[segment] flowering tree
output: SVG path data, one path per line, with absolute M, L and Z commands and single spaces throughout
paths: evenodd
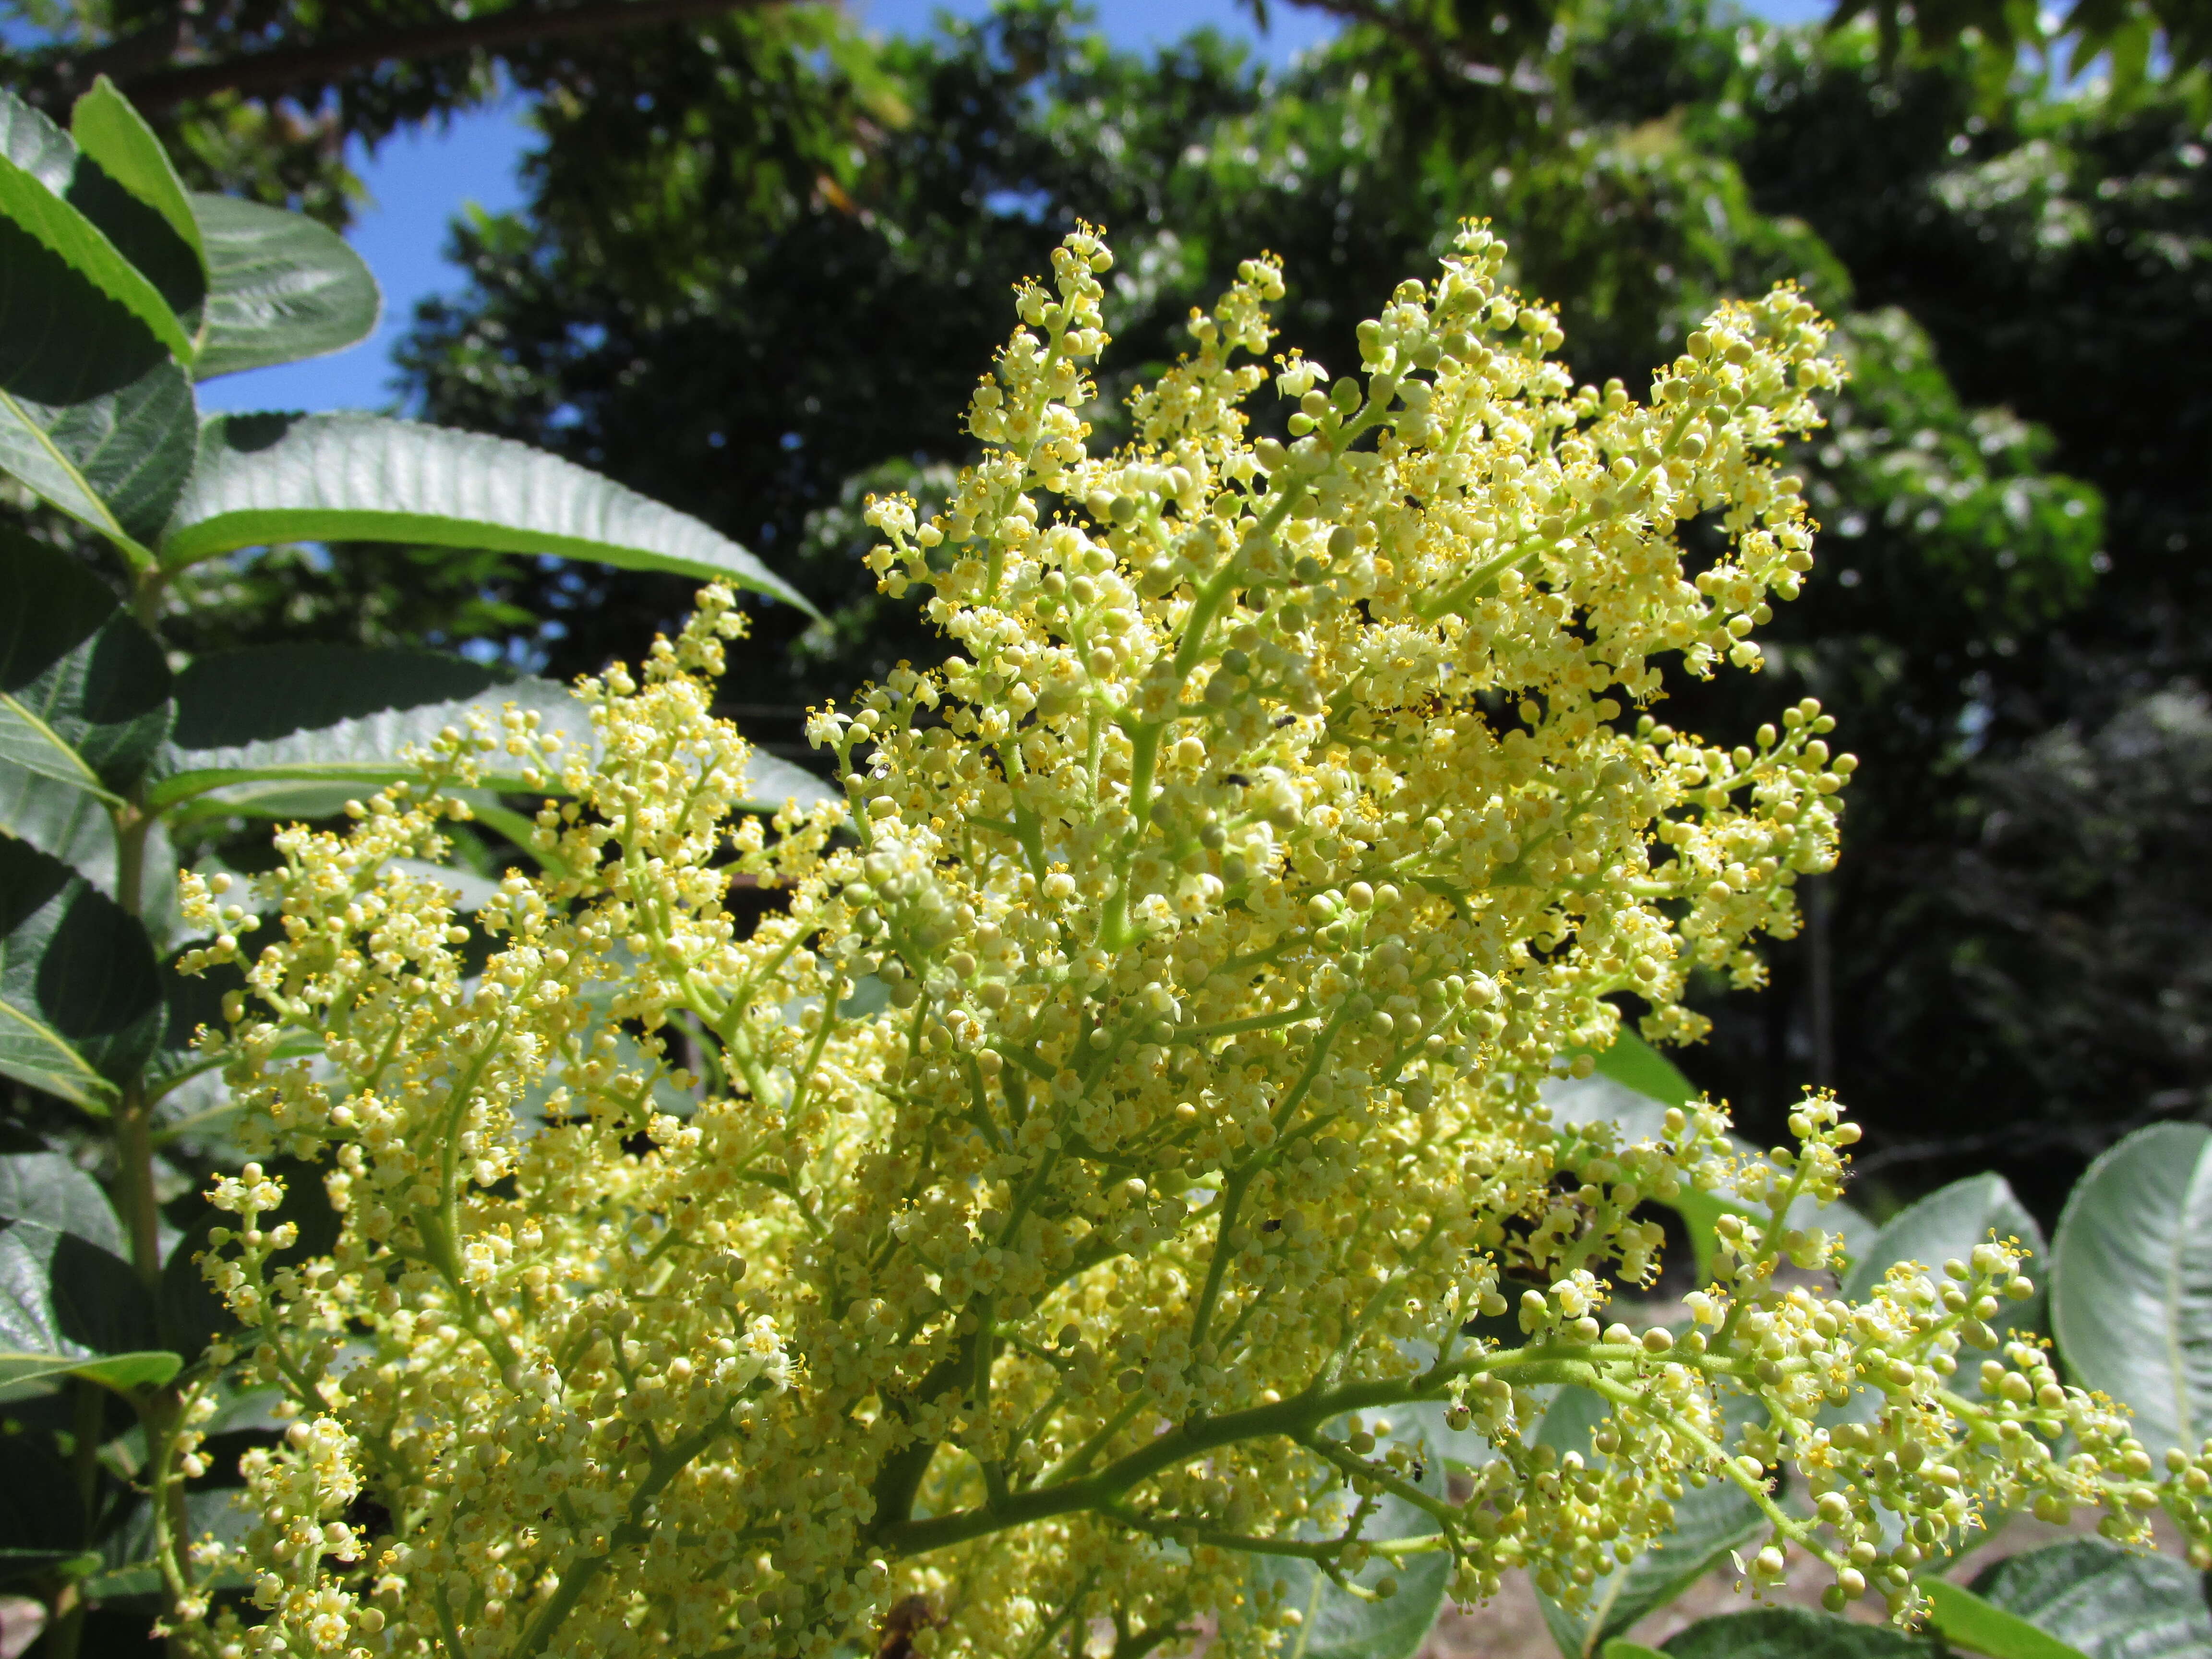
M 1765 459 L 1838 378 L 1813 310 L 1790 290 L 1717 312 L 1641 402 L 1570 382 L 1553 316 L 1499 286 L 1502 246 L 1467 227 L 1433 284 L 1406 283 L 1362 333 L 1362 376 L 1278 357 L 1295 443 L 1244 437 L 1281 273 L 1257 259 L 1192 331 L 1197 350 L 1135 398 L 1136 447 L 1091 458 L 1082 419 L 1109 252 L 1094 234 L 1067 238 L 969 413 L 985 452 L 939 519 L 878 502 L 885 586 L 923 585 L 955 654 L 813 717 L 852 804 L 742 816 L 745 744 L 710 711 L 710 683 L 743 622 L 714 586 L 679 638 L 586 686 L 593 740 L 563 744 L 523 710 L 445 732 L 416 780 L 356 805 L 349 833 L 288 830 L 252 908 L 187 877 L 188 910 L 220 935 L 192 963 L 244 963 L 221 1043 L 260 1147 L 325 1160 L 341 1234 L 327 1253 L 279 1267 L 278 1185 L 256 1164 L 222 1183 L 210 1269 L 244 1327 L 226 1351 L 283 1392 L 288 1433 L 246 1462 L 253 1525 L 233 1543 L 165 1537 L 175 1626 L 206 1652 L 828 1654 L 873 1628 L 933 1653 L 1078 1651 L 1110 1620 L 1116 1652 L 1138 1655 L 1209 1624 L 1224 1652 L 1266 1651 L 1300 1617 L 1286 1573 L 1385 1604 L 1419 1576 L 1474 1601 L 1523 1564 L 1567 1603 L 1669 1527 L 1686 1486 L 1740 1489 L 1769 1533 L 1747 1577 L 1770 1588 L 1796 1545 L 1832 1579 L 1832 1606 L 1876 1592 L 1905 1620 L 1925 1607 L 1910 1569 L 1994 1507 L 2100 1505 L 2124 1539 L 2162 1504 L 2203 1549 L 2205 1462 L 2185 1449 L 2162 1480 L 2111 1402 L 2061 1384 L 2041 1346 L 2001 1333 L 2006 1303 L 2032 1295 L 2016 1243 L 1991 1237 L 1939 1273 L 1900 1266 L 1855 1304 L 1818 1289 L 1838 1246 L 1806 1204 L 1836 1197 L 1856 1131 L 1820 1096 L 1791 1119 L 1796 1145 L 1746 1158 L 1712 1106 L 1672 1109 L 1651 1134 L 1553 1126 L 1538 1086 L 1616 1040 L 1615 993 L 1641 997 L 1652 1036 L 1695 1035 L 1678 997 L 1693 964 L 1757 982 L 1753 937 L 1793 928 L 1792 881 L 1834 859 L 1837 795 L 1852 769 L 1808 704 L 1728 749 L 1654 723 L 1664 657 L 1697 674 L 1759 665 L 1751 633 L 1811 563 L 1798 485 Z M 476 919 L 494 948 L 471 962 L 452 890 L 416 870 L 493 759 L 554 795 L 536 820 L 543 875 L 511 874 Z M 1607 1322 L 1607 1297 L 1653 1275 L 1662 1237 L 1639 1205 L 1714 1200 L 1711 1273 L 1684 1333 Z M 1602 1404 L 1587 1456 L 1526 1440 L 1548 1384 L 1577 1384 Z M 211 1382 L 152 1453 L 155 1485 L 198 1468 Z M 1484 1443 L 1449 1489 L 1416 1423 Z M 1692 576 L 1676 529 L 1712 513 L 1726 548 Z M 727 907 L 746 876 L 789 899 L 748 932 Z M 1773 1492 L 1784 1468 L 1810 1497 L 1795 1514 Z M 251 1604 L 210 1597 L 242 1571 Z

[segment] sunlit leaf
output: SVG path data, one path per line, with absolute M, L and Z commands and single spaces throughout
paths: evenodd
M 754 555 L 704 524 L 573 464 L 510 441 L 372 416 L 258 414 L 216 416 L 203 428 L 197 468 L 161 539 L 161 560 L 176 566 L 248 546 L 299 540 L 373 540 L 563 556 L 719 580 L 773 595 L 811 613 L 811 606 Z

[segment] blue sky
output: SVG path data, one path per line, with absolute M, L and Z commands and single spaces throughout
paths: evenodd
M 395 400 L 390 355 L 421 299 L 460 287 L 460 273 L 442 257 L 448 224 L 470 202 L 495 212 L 520 204 L 516 165 L 531 137 L 520 98 L 469 113 L 440 129 L 425 129 L 386 141 L 373 158 L 356 153 L 354 162 L 374 199 L 360 215 L 349 238 L 373 269 L 386 296 L 384 318 L 375 336 L 348 352 L 324 359 L 224 377 L 199 388 L 203 407 L 222 410 L 383 408 Z M 1204 24 L 1252 42 L 1277 62 L 1329 37 L 1333 21 L 1278 0 L 1270 8 L 1272 29 L 1261 36 L 1246 8 L 1231 0 L 1094 0 L 1103 31 L 1118 46 L 1140 47 L 1171 40 Z M 939 10 L 972 18 L 989 10 L 989 0 L 848 0 L 866 27 L 887 33 L 923 33 Z M 1777 21 L 1793 22 L 1827 14 L 1826 0 L 1753 0 L 1752 9 Z

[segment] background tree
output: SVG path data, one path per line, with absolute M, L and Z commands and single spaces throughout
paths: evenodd
M 680 90 L 687 65 L 699 64 L 757 112 L 740 189 L 760 199 L 840 173 L 856 118 L 898 118 L 872 69 L 867 46 L 830 7 L 764 0 L 492 0 L 474 5 L 403 0 L 335 5 L 298 0 L 4 0 L 0 83 L 56 114 L 105 73 L 151 118 L 192 187 L 238 192 L 343 225 L 362 187 L 345 160 L 349 140 L 374 146 L 402 128 L 444 119 L 511 89 L 531 98 L 588 96 L 652 121 L 657 97 Z

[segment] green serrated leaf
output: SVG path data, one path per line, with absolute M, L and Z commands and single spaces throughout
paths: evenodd
M 161 142 L 139 113 L 104 75 L 97 77 L 92 89 L 79 98 L 71 111 L 70 134 L 82 153 L 94 160 L 123 188 L 155 210 L 205 267 L 202 240 L 184 185 Z
M 1975 1577 L 1971 1589 L 1988 1605 L 2020 1619 L 2089 1659 L 2200 1659 L 2212 1651 L 2212 1617 L 2199 1575 L 2169 1557 L 2132 1554 L 2100 1540 L 2082 1539 L 2046 1547 L 1995 1563 Z
M 0 769 L 15 766 L 112 800 L 131 787 L 166 736 L 171 717 L 170 673 L 165 655 L 149 634 L 119 606 L 110 591 L 82 562 L 7 526 L 0 526 L 0 589 L 14 602 L 0 619 Z
M 1537 1598 L 1547 1627 L 1566 1659 L 1585 1659 L 1654 1609 L 1668 1603 L 1729 1553 L 1764 1530 L 1765 1519 L 1750 1497 L 1732 1482 L 1716 1480 L 1702 1489 L 1686 1488 L 1674 1505 L 1675 1526 L 1650 1547 L 1593 1584 L 1585 1604 L 1571 1610 L 1539 1590 Z M 1538 1442 L 1592 1457 L 1591 1434 L 1609 1415 L 1605 1401 L 1585 1388 L 1563 1388 L 1539 1425 Z M 1737 1409 L 1751 1408 L 1742 1396 L 1731 1396 L 1723 1403 Z
M 0 1386 L 74 1374 L 118 1389 L 167 1381 L 182 1364 L 179 1356 L 151 1348 L 155 1327 L 152 1298 L 129 1265 L 114 1254 L 71 1233 L 24 1219 L 0 1230 Z
M 1842 1291 L 1848 1302 L 1865 1303 L 1892 1264 L 1911 1261 L 1938 1273 L 1946 1259 L 1966 1259 L 1975 1247 L 1991 1237 L 2016 1239 L 2030 1251 L 2039 1274 L 2048 1250 L 2041 1230 L 2001 1176 L 1987 1173 L 1960 1180 L 1911 1204 L 1880 1229 L 1846 1279 Z M 2039 1326 L 2044 1297 L 2039 1294 L 2028 1301 L 2008 1304 L 1996 1322 L 2003 1328 L 2033 1329 Z
M 381 294 L 364 260 L 336 233 L 305 216 L 229 197 L 200 193 L 189 198 L 205 249 L 210 283 L 200 324 L 201 346 L 193 373 L 200 381 L 229 373 L 327 355 L 351 347 L 374 332 L 381 313 Z
M 2135 1413 L 2134 1431 L 2154 1458 L 2177 1445 L 2192 1453 L 2212 1431 L 2212 1131 L 2195 1123 L 2153 1124 L 2127 1137 L 2094 1162 L 2069 1199 L 2057 1229 L 2051 1295 L 2052 1329 L 2066 1366 L 2079 1381 L 2128 1405 Z
M 182 492 L 193 462 L 197 414 L 189 380 L 175 364 L 161 361 L 125 386 L 73 402 L 44 402 L 15 386 L 0 386 L 0 466 L 56 507 L 107 538 L 142 566 L 154 558 L 149 549 Z M 0 329 L 9 325 L 7 301 L 0 297 Z
M 169 298 L 118 248 L 99 225 L 34 172 L 0 153 L 0 214 L 64 264 L 82 281 L 124 309 L 181 363 L 191 364 L 195 356 L 194 345 Z
M 813 607 L 751 553 L 701 522 L 564 460 L 507 440 L 371 416 L 267 414 L 215 416 L 204 425 L 196 470 L 161 538 L 161 557 L 173 567 L 249 546 L 300 540 L 374 540 L 562 556 L 719 580 L 775 596 L 813 615 Z
M 2078 1649 L 1964 1588 L 1942 1578 L 1927 1578 L 1920 1585 L 1932 1603 L 1931 1625 L 1949 1644 L 1992 1659 L 2087 1659 Z
M 1662 1651 L 1674 1659 L 1936 1659 L 1939 1650 L 1932 1642 L 1907 1635 L 1891 1626 L 1863 1624 L 1796 1608 L 1772 1607 L 1705 1619 L 1676 1633 L 1662 1644 Z
M 73 786 L 0 763 L 0 834 L 25 842 L 73 869 L 107 897 L 118 899 L 119 850 L 110 811 L 100 798 Z M 175 856 L 164 823 L 156 818 L 146 823 L 141 850 L 138 886 L 141 920 L 157 940 L 172 936 L 179 924 Z
M 1601 1651 L 1601 1659 L 1661 1659 L 1659 1650 L 1619 1637 L 1606 1643 Z
M 0 1153 L 0 1224 L 28 1221 L 78 1237 L 119 1258 L 127 1253 L 128 1246 L 109 1200 L 98 1185 L 64 1155 L 49 1150 Z
M 76 276 L 68 265 L 10 220 L 0 216 L 0 392 L 46 406 L 65 406 L 116 392 L 171 361 L 158 341 L 124 308 Z
M 153 562 L 146 544 L 167 514 L 191 465 L 197 430 L 186 380 L 156 334 L 125 305 L 92 283 L 26 226 L 0 211 L 0 464 L 57 506 L 111 538 L 136 563 Z M 192 312 L 205 285 L 198 256 L 155 208 L 133 195 L 43 115 L 0 93 L 0 155 L 65 209 L 80 211 L 160 293 L 166 309 Z
M 163 1006 L 149 939 L 142 924 L 65 866 L 21 842 L 0 838 L 0 1072 L 96 1113 L 106 1111 L 118 1083 L 143 1064 L 160 1035 Z
M 432 741 L 446 726 L 465 726 L 472 712 L 494 717 L 509 702 L 540 714 L 543 730 L 562 732 L 570 750 L 588 753 L 594 739 L 586 708 L 561 687 L 432 653 L 307 646 L 213 654 L 193 664 L 177 681 L 178 726 L 148 797 L 157 806 L 203 799 L 226 810 L 264 815 L 319 816 L 339 811 L 347 799 L 408 773 L 404 750 Z M 495 752 L 483 782 L 489 787 L 523 788 L 520 763 Z

